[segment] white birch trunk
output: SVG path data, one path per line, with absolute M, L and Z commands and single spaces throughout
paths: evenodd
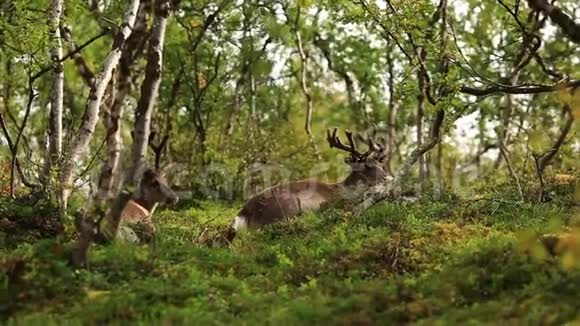
M 60 61 L 63 55 L 60 27 L 61 18 L 63 14 L 63 4 L 64 0 L 52 0 L 49 15 L 49 20 L 52 45 L 50 51 L 50 55 L 53 67 L 52 91 L 50 101 L 50 113 L 48 134 L 49 132 L 48 152 L 43 175 L 44 180 L 50 180 L 50 175 L 52 168 L 59 164 L 62 153 L 62 125 L 64 92 L 64 70 L 63 63 Z
M 122 149 L 121 128 L 121 120 L 124 109 L 124 101 L 126 97 L 128 89 L 124 86 L 119 92 L 115 91 L 116 86 L 111 82 L 111 92 L 114 96 L 111 100 L 112 103 L 103 112 L 103 123 L 107 131 L 106 139 L 107 151 L 105 160 L 101 168 L 99 179 L 97 192 L 95 198 L 97 206 L 112 198 L 115 178 L 118 170 L 120 154 Z
M 119 181 L 121 177 L 119 172 L 120 158 L 123 145 L 121 135 L 122 119 L 125 107 L 125 101 L 131 90 L 131 78 L 132 66 L 141 52 L 140 45 L 144 41 L 147 29 L 148 14 L 150 10 L 150 6 L 147 1 L 142 0 L 138 12 L 133 32 L 128 40 L 122 53 L 117 71 L 116 84 L 114 76 L 110 85 L 117 84 L 112 88 L 113 98 L 112 105 L 106 106 L 107 110 L 103 110 L 103 124 L 107 131 L 106 138 L 107 153 L 102 166 L 98 181 L 98 187 L 95 199 L 97 206 L 114 197 L 119 189 Z
M 98 120 L 100 106 L 107 86 L 112 76 L 112 72 L 119 62 L 125 42 L 131 34 L 135 22 L 140 0 L 132 0 L 129 5 L 125 15 L 123 23 L 120 28 L 115 37 L 112 48 L 105 60 L 99 72 L 96 76 L 92 84 L 86 107 L 79 130 L 66 158 L 64 159 L 60 177 L 61 183 L 60 199 L 64 209 L 66 209 L 66 205 L 72 189 L 77 168 L 82 163 Z
M 146 75 L 141 88 L 141 94 L 136 112 L 134 135 L 134 142 L 132 148 L 132 160 L 134 167 L 130 172 L 128 181 L 131 186 L 139 186 L 141 176 L 146 164 L 146 158 L 150 129 L 151 119 L 158 93 L 161 77 L 163 57 L 163 49 L 169 12 L 169 1 L 165 0 L 160 2 L 156 7 L 155 17 L 149 42 L 147 67 L 146 68 Z
M 149 41 L 148 58 L 146 69 L 146 74 L 141 89 L 141 96 L 139 100 L 135 118 L 134 141 L 132 149 L 132 153 L 133 165 L 129 170 L 126 184 L 123 191 L 117 198 L 109 214 L 108 214 L 100 227 L 100 233 L 108 240 L 114 240 L 117 234 L 122 217 L 121 215 L 124 208 L 131 197 L 131 190 L 139 187 L 141 179 L 146 163 L 146 158 L 150 129 L 151 118 L 157 97 L 161 78 L 164 42 L 171 0 L 160 0 L 156 6 L 155 13 L 154 23 Z

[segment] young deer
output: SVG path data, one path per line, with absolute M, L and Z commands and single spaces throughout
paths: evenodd
M 121 215 L 123 220 L 129 225 L 141 224 L 152 232 L 156 232 L 156 228 L 153 223 L 151 216 L 158 203 L 163 202 L 170 205 L 176 204 L 179 198 L 169 186 L 162 174 L 152 169 L 148 169 L 144 172 L 140 187 L 134 193 L 132 198 L 125 207 Z
M 163 202 L 169 205 L 176 204 L 179 198 L 175 193 L 168 185 L 166 180 L 163 175 L 159 172 L 161 159 L 164 150 L 166 149 L 169 136 L 167 135 L 163 137 L 159 144 L 154 144 L 157 132 L 153 129 L 149 136 L 148 143 L 154 153 L 155 159 L 155 169 L 150 168 L 144 171 L 140 186 L 133 194 L 132 198 L 127 204 L 121 214 L 123 221 L 129 225 L 141 225 L 149 232 L 154 233 L 156 230 L 151 217 L 158 203 Z M 134 140 L 133 131 L 131 135 Z
M 335 148 L 351 153 L 344 161 L 350 165 L 351 171 L 345 180 L 339 183 L 326 183 L 315 180 L 306 180 L 275 186 L 265 190 L 248 200 L 230 225 L 237 231 L 247 228 L 256 228 L 279 221 L 295 217 L 307 211 L 315 211 L 320 209 L 321 205 L 353 192 L 360 186 L 370 187 L 378 184 L 385 180 L 388 176 L 383 166 L 385 158 L 383 147 L 374 143 L 370 136 L 368 140 L 368 150 L 362 154 L 356 148 L 352 133 L 345 131 L 349 145 L 343 144 L 337 136 L 337 129 L 335 128 L 332 133 L 327 129 L 327 140 L 331 148 Z

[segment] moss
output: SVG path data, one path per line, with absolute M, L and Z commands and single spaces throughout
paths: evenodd
M 452 199 L 438 202 L 422 201 L 411 204 L 383 203 L 357 218 L 342 210 L 330 210 L 320 214 L 309 214 L 300 219 L 241 234 L 231 241 L 221 241 L 236 207 L 213 202 L 201 202 L 198 206 L 175 211 L 161 211 L 155 217 L 159 232 L 151 243 L 139 246 L 125 243 L 96 247 L 92 250 L 90 270 L 71 270 L 58 253 L 62 246 L 57 239 L 3 249 L 0 262 L 2 314 L 8 323 L 91 324 L 138 322 L 146 324 L 171 323 L 218 324 L 319 324 L 362 325 L 412 323 L 434 324 L 495 322 L 502 319 L 512 323 L 562 323 L 576 318 L 580 307 L 577 296 L 580 291 L 580 270 L 562 268 L 557 256 L 538 260 L 522 250 L 518 235 L 520 230 L 548 230 L 554 220 L 567 225 L 574 211 L 549 204 L 531 205 L 509 202 L 495 202 L 487 205 Z

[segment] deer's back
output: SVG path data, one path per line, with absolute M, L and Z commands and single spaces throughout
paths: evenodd
M 337 189 L 337 185 L 324 183 L 313 180 L 305 180 L 303 181 L 280 185 L 269 188 L 251 198 L 244 206 L 239 213 L 238 217 L 245 226 L 252 228 L 272 223 L 277 221 L 294 217 L 306 211 L 311 211 L 318 210 L 322 204 L 330 200 L 335 196 Z

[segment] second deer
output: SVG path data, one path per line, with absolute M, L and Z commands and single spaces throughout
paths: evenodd
M 256 228 L 279 221 L 295 217 L 305 212 L 319 210 L 322 204 L 335 200 L 354 191 L 360 186 L 367 187 L 376 185 L 384 181 L 389 176 L 383 167 L 385 159 L 384 148 L 380 145 L 375 143 L 371 137 L 368 138 L 368 150 L 363 153 L 357 149 L 351 132 L 345 132 L 348 141 L 348 145 L 343 144 L 337 135 L 336 127 L 332 132 L 327 129 L 327 140 L 331 148 L 335 148 L 345 151 L 351 155 L 344 160 L 351 167 L 351 173 L 340 183 L 327 183 L 315 180 L 306 180 L 275 186 L 265 190 L 248 200 L 230 225 L 237 231 L 248 228 Z
M 151 220 L 151 216 L 158 203 L 165 203 L 172 206 L 178 202 L 178 197 L 168 185 L 164 177 L 158 172 L 152 169 L 149 169 L 144 172 L 141 185 L 133 195 L 133 197 L 126 205 L 121 215 L 124 220 L 129 224 L 133 224 L 140 223 L 150 225 L 154 232 L 156 228 Z

